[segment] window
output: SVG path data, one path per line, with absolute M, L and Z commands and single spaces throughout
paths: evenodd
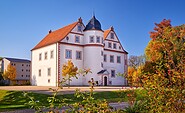
M 101 51 L 101 56 L 103 56 L 103 51 Z
M 76 51 L 76 59 L 81 60 L 82 59 L 81 55 L 82 57 L 82 52 L 80 51 Z
M 23 78 L 23 75 L 22 76 Z
M 108 46 L 108 48 L 112 48 L 112 45 L 109 41 Z
M 24 64 L 21 65 L 24 66 Z
M 80 37 L 79 36 L 75 36 L 75 41 L 76 43 L 80 43 Z
M 66 50 L 65 58 L 66 57 L 68 59 L 72 59 L 72 50 Z
M 93 43 L 94 41 L 94 37 L 92 36 L 90 36 L 90 43 Z
M 101 67 L 103 68 L 103 63 L 101 63 Z
M 81 32 L 82 30 L 82 29 L 81 25 L 78 25 L 78 32 Z
M 48 68 L 48 76 L 51 76 L 51 68 Z
M 28 64 L 25 66 L 28 67 Z
M 53 49 L 50 53 L 50 58 L 53 58 L 54 54 L 53 56 L 54 52 Z
M 117 63 L 121 63 L 121 56 L 117 56 Z
M 115 49 L 117 48 L 116 43 L 113 44 L 113 45 L 114 50 Z
M 114 39 L 114 33 L 111 33 L 111 39 Z
M 112 55 L 110 55 L 110 62 L 113 63 L 114 63 L 114 56 Z
M 23 69 L 22 70 L 23 72 Z
M 47 58 L 47 52 L 45 52 L 45 61 Z
M 42 54 L 40 52 L 39 57 L 39 61 L 42 60 Z
M 37 75 L 41 76 L 41 69 L 39 69 L 39 74 Z
M 111 70 L 111 77 L 115 77 L 115 70 Z
M 16 65 L 15 63 L 14 66 Z
M 104 54 L 104 62 L 107 62 L 107 56 L 108 55 Z
M 100 37 L 98 35 L 96 38 L 96 43 L 100 43 Z
M 48 83 L 50 83 L 50 79 L 48 79 Z

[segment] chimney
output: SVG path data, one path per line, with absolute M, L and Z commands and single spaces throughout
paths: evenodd
M 82 19 L 81 16 L 78 20 L 79 23 L 82 23 Z
M 51 31 L 53 30 L 49 30 L 49 33 L 53 32 Z
M 111 30 L 114 31 L 113 25 L 112 27 L 111 25 Z

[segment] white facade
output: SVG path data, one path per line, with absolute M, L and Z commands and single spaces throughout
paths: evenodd
M 49 33 L 36 47 L 32 49 L 32 66 L 31 81 L 32 85 L 43 86 L 58 86 L 59 81 L 62 79 L 62 65 L 70 59 L 78 69 L 89 68 L 92 72 L 85 76 L 78 76 L 78 79 L 72 78 L 70 85 L 88 85 L 88 81 L 92 78 L 99 83 L 97 85 L 127 85 L 125 78 L 118 76 L 117 77 L 117 73 L 124 73 L 127 69 L 127 52 L 123 48 L 118 38 L 115 33 L 113 28 L 105 31 L 94 28 L 92 29 L 85 27 L 80 17 L 78 22 L 71 24 L 60 29 Z M 95 22 L 96 25 L 98 20 L 94 16 Z M 51 51 L 53 51 L 53 56 L 51 59 Z M 100 23 L 98 23 L 98 27 L 101 29 Z M 56 38 L 55 43 L 52 38 Z M 45 58 L 47 52 L 47 60 Z M 92 18 L 89 23 L 92 22 Z M 53 42 L 51 45 L 50 41 Z M 109 42 L 111 44 L 111 48 L 110 46 Z M 57 40 L 59 38 L 61 40 Z

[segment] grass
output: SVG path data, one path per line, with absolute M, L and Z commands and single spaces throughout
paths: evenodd
M 30 101 L 30 99 L 23 96 L 23 92 L 21 91 L 14 91 L 0 90 L 0 111 L 5 111 L 13 109 L 22 109 L 29 108 L 25 103 Z M 103 100 L 105 99 L 109 102 L 127 101 L 128 100 L 127 95 L 128 91 L 111 91 L 109 92 L 94 92 L 94 98 L 97 99 Z M 50 95 L 44 94 L 35 93 L 29 92 L 29 96 L 34 97 L 34 100 L 40 100 L 38 101 L 46 106 L 48 105 L 47 98 L 51 96 Z M 81 101 L 80 99 L 75 97 L 74 94 L 66 94 L 62 95 L 58 95 L 57 98 L 61 99 L 64 98 L 71 99 L 67 101 L 66 102 L 70 104 Z M 139 90 L 135 92 L 137 93 L 137 95 L 136 99 L 140 99 L 144 97 L 143 96 L 139 94 L 144 92 Z

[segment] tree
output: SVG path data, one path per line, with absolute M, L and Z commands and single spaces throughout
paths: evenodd
M 140 78 L 141 74 L 141 70 L 143 66 L 145 63 L 145 56 L 143 55 L 139 56 L 135 56 L 131 55 L 129 58 L 128 63 L 129 61 L 128 71 L 126 75 L 127 81 L 128 79 L 128 84 L 131 86 L 141 86 L 141 82 Z
M 68 60 L 68 62 L 62 66 L 62 76 L 68 81 L 68 85 L 70 85 L 70 81 L 72 81 L 71 78 L 74 77 L 78 79 L 77 75 L 76 77 L 78 68 L 74 66 L 74 65 L 71 60 Z
M 131 55 L 129 58 L 128 63 L 130 68 L 131 67 L 132 67 L 136 69 L 137 68 L 145 63 L 145 56 L 144 55 L 138 56 Z
M 177 26 L 173 27 L 170 23 L 170 20 L 168 20 L 164 19 L 163 21 L 158 24 L 154 24 L 157 26 L 154 29 L 154 31 L 150 32 L 150 36 L 151 40 L 145 50 L 146 57 L 148 62 L 144 65 L 142 72 L 143 72 L 142 81 L 144 83 L 144 87 L 148 92 L 148 106 L 151 112 L 185 112 L 184 110 L 185 92 L 184 87 L 185 89 L 185 53 L 185 25 Z
M 6 80 L 10 80 L 11 81 L 15 80 L 16 76 L 16 68 L 10 64 L 7 66 L 7 70 L 5 70 L 5 72 L 3 74 L 3 78 Z

